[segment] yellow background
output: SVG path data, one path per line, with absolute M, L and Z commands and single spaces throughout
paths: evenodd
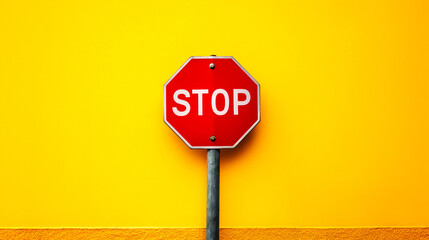
M 428 1 L 387 1 L 43 1 L 1 1 L 0 6 L 0 227 L 205 227 L 206 168 L 204 150 L 190 150 L 163 122 L 163 85 L 190 56 L 234 56 L 261 85 L 262 121 L 236 150 L 221 150 L 221 227 L 347 227 L 370 226 L 429 226 L 429 33 Z

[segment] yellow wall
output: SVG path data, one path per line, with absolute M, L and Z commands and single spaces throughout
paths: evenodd
M 190 55 L 233 55 L 261 85 L 262 121 L 237 149 L 221 151 L 221 227 L 348 227 L 371 226 L 429 226 L 429 16 L 428 1 L 382 1 L 35 1 L 0 1 L 0 227 L 205 227 L 205 151 L 189 149 L 163 122 L 163 85 Z

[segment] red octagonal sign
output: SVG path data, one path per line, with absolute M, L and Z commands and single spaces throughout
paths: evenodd
M 191 57 L 185 63 L 170 79 L 164 86 L 164 121 L 190 148 L 199 149 L 233 148 L 260 122 L 260 88 L 258 82 L 232 57 Z

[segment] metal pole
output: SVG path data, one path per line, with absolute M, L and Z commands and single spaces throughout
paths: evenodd
M 207 208 L 206 231 L 206 240 L 219 240 L 219 190 L 220 168 L 220 149 L 208 149 L 207 152 Z

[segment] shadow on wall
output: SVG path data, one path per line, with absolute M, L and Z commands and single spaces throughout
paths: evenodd
M 230 149 L 220 149 L 220 155 L 221 167 L 223 164 L 227 164 L 234 161 L 240 161 L 240 159 L 245 160 L 245 159 L 239 156 L 247 152 L 254 147 L 256 143 L 261 130 L 260 131 L 257 125 L 238 145 L 236 148 Z M 204 162 L 205 166 L 207 159 L 207 149 L 191 149 L 187 147 L 185 143 L 179 142 L 184 145 L 181 149 L 182 149 L 184 154 L 190 154 L 197 157 L 198 161 Z M 174 136 L 175 138 L 178 136 Z M 174 140 L 177 141 L 177 139 Z
M 221 157 L 221 161 L 234 161 L 240 159 L 240 154 L 242 154 L 250 150 L 250 148 L 254 147 L 255 142 L 256 144 L 256 138 L 257 140 L 260 133 L 261 122 L 241 141 L 236 148 L 230 149 L 222 149 L 220 154 Z

